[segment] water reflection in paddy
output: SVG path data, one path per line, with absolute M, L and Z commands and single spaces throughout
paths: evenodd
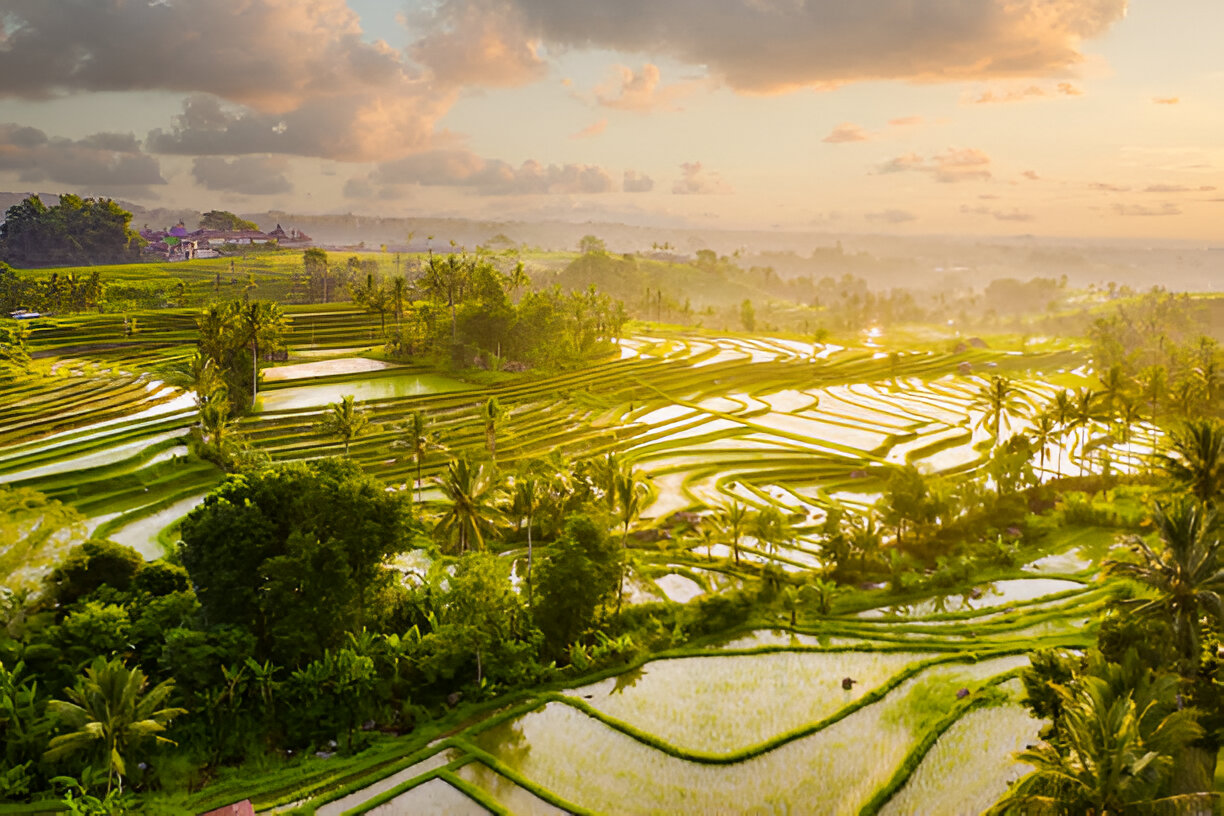
M 1068 580 L 1035 578 L 1031 579 L 1009 579 L 979 586 L 966 593 L 943 595 L 909 604 L 871 609 L 858 613 L 859 618 L 902 617 L 921 617 L 948 612 L 988 608 L 1005 604 L 1018 603 L 1073 590 L 1084 589 L 1084 584 Z
M 403 375 L 378 377 L 366 380 L 298 386 L 266 391 L 259 396 L 260 409 L 266 412 L 290 410 L 313 407 L 322 407 L 334 402 L 339 402 L 344 396 L 353 395 L 357 402 L 469 390 L 473 387 L 462 382 L 438 375 Z
M 1024 657 L 934 668 L 898 687 L 882 701 L 865 707 L 814 735 L 793 741 L 757 757 L 732 765 L 706 765 L 672 757 L 607 727 L 567 705 L 555 703 L 491 729 L 478 737 L 478 744 L 514 770 L 568 800 L 595 811 L 613 813 L 724 813 L 737 807 L 757 812 L 856 813 L 878 787 L 888 780 L 915 743 L 924 725 L 910 715 L 920 685 L 924 707 L 930 705 L 930 688 L 938 689 L 950 705 L 958 688 L 1025 663 Z M 728 716 L 735 708 L 722 712 L 727 722 L 747 717 Z
M 755 745 L 811 722 L 821 720 L 880 685 L 912 663 L 931 656 L 910 653 L 841 652 L 837 653 L 784 652 L 753 655 L 692 657 L 651 661 L 634 671 L 566 692 L 584 700 L 609 716 L 626 721 L 687 750 L 725 753 Z M 842 679 L 849 676 L 858 682 L 850 691 L 842 689 Z

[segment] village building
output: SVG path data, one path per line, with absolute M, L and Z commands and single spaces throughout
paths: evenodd
M 311 237 L 296 229 L 286 232 L 279 223 L 271 233 L 254 230 L 220 230 L 200 229 L 190 232 L 181 221 L 169 230 L 151 230 L 147 226 L 139 233 L 148 243 L 144 251 L 170 261 L 183 261 L 201 258 L 219 257 L 226 248 L 274 243 L 280 246 L 299 247 L 309 246 L 312 242 Z

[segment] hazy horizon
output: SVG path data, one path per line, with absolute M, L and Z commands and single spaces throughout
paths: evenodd
M 441 0 L 433 3 L 324 0 L 305 6 L 285 0 L 122 0 L 110 3 L 6 0 L 0 21 L 0 189 L 100 194 L 154 208 L 542 222 L 629 224 L 638 227 L 859 235 L 1219 242 L 1224 201 L 1224 61 L 1215 45 L 1224 7 L 1210 0 L 1128 4 L 1125 0 L 920 3 L 874 0 L 849 6 L 824 0 L 731 0 L 620 4 L 614 13 L 592 0 Z

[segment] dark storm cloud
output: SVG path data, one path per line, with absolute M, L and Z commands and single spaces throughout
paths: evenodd
M 50 138 L 41 130 L 14 124 L 0 124 L 0 171 L 16 172 L 21 182 L 51 182 L 88 187 L 137 187 L 165 184 L 157 159 L 140 152 L 139 145 L 131 134 L 99 133 L 76 141 L 62 138 Z
M 775 92 L 805 86 L 878 79 L 937 81 L 1047 75 L 1059 73 L 1081 61 L 1080 40 L 1099 35 L 1125 15 L 1126 0 L 784 0 L 619 0 L 512 0 L 520 15 L 515 22 L 529 37 L 564 46 L 667 55 L 694 65 L 702 65 L 740 91 Z M 443 0 L 439 5 L 456 15 L 473 0 Z
M 6 0 L 2 22 L 4 34 L 0 55 L 0 97 L 44 98 L 77 92 L 151 90 L 191 93 L 187 109 L 171 128 L 150 133 L 151 148 L 158 152 L 200 154 L 284 153 L 358 161 L 385 160 L 424 148 L 437 120 L 455 99 L 455 88 L 439 88 L 386 43 L 365 41 L 357 15 L 341 0 L 203 0 L 151 4 L 145 0 Z M 238 110 L 226 109 L 221 100 L 241 106 Z

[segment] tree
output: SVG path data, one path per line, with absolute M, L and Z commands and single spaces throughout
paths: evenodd
M 258 231 L 259 227 L 255 222 L 243 219 L 231 212 L 214 210 L 203 214 L 198 225 L 200 229 L 224 231 Z
M 998 375 L 992 375 L 989 383 L 982 386 L 970 407 L 984 412 L 978 427 L 985 427 L 991 435 L 993 443 L 997 445 L 1003 423 L 1007 422 L 1010 426 L 1010 418 L 1024 413 L 1025 406 L 1020 391 L 1008 378 Z
M 580 239 L 578 247 L 581 254 L 586 255 L 603 255 L 607 253 L 607 248 L 605 242 L 596 236 L 587 234 Z
M 361 434 L 368 422 L 368 418 L 364 410 L 356 407 L 353 395 L 344 395 L 340 403 L 331 403 L 317 427 L 325 434 L 337 437 L 341 440 L 344 446 L 344 456 L 348 457 L 350 442 Z
M 117 779 L 120 790 L 126 770 L 124 755 L 142 743 L 152 740 L 157 743 L 175 744 L 161 735 L 169 722 L 187 711 L 165 705 L 174 688 L 174 680 L 167 680 L 146 691 L 148 683 L 146 676 L 139 668 L 129 668 L 119 659 L 108 661 L 98 656 L 73 687 L 65 690 L 68 700 L 51 700 L 47 707 L 70 732 L 53 737 L 43 758 L 52 762 L 82 752 L 98 753 L 106 767 L 108 793 Z
M 886 482 L 884 495 L 880 500 L 879 506 L 884 523 L 891 525 L 896 531 L 896 541 L 899 546 L 903 543 L 906 526 L 921 527 L 931 520 L 931 508 L 926 480 L 914 465 L 910 464 L 903 467 L 895 468 L 890 471 Z
M 277 345 L 286 326 L 285 317 L 278 304 L 271 301 L 256 301 L 245 304 L 241 309 L 242 331 L 252 347 L 252 404 L 258 395 L 260 348 L 261 341 L 265 347 Z
M 1219 554 L 1221 543 L 1215 524 L 1215 512 L 1188 499 L 1167 505 L 1156 503 L 1151 518 L 1164 547 L 1158 551 L 1154 550 L 1140 537 L 1131 537 L 1130 546 L 1142 559 L 1137 563 L 1108 560 L 1104 565 L 1107 574 L 1125 577 L 1145 585 L 1154 591 L 1155 597 L 1126 602 L 1139 616 L 1158 616 L 1168 621 L 1172 627 L 1178 652 L 1185 672 L 1198 661 L 1200 638 L 1200 619 L 1206 617 L 1218 623 L 1224 621 L 1224 563 Z
M 509 581 L 509 563 L 488 553 L 471 553 L 461 558 L 449 582 L 450 588 L 441 601 L 439 620 L 449 629 L 445 633 L 465 643 L 474 653 L 476 660 L 476 682 L 480 683 L 484 675 L 483 657 L 513 636 L 512 626 L 520 611 L 519 601 Z
M 57 205 L 47 208 L 38 196 L 32 196 L 8 209 L 0 229 L 0 255 L 5 261 L 22 266 L 86 265 L 135 261 L 145 241 L 129 226 L 133 215 L 108 198 L 84 198 L 69 194 L 62 194 Z
M 778 545 L 790 542 L 795 534 L 789 521 L 777 507 L 770 505 L 755 513 L 751 518 L 750 529 L 752 534 L 766 549 L 771 554 L 775 553 Z
M 512 504 L 512 512 L 525 523 L 528 548 L 528 557 L 526 579 L 529 607 L 533 601 L 533 588 L 532 579 L 534 554 L 533 549 L 533 529 L 535 516 L 541 508 L 545 493 L 545 480 L 542 474 L 544 464 L 538 460 L 521 463 L 514 477 Z
M 716 517 L 722 532 L 730 538 L 735 563 L 738 564 L 740 553 L 739 549 L 740 539 L 747 529 L 750 517 L 749 508 L 740 502 L 735 500 L 723 505 L 717 510 Z
M 491 529 L 496 512 L 494 501 L 499 487 L 495 484 L 493 467 L 484 463 L 473 464 L 466 456 L 451 461 L 445 476 L 435 479 L 449 506 L 436 525 L 436 532 L 450 539 L 459 553 L 467 552 L 469 548 L 484 549 L 484 533 Z
M 750 299 L 744 299 L 740 306 L 740 317 L 743 328 L 747 332 L 753 332 L 755 329 L 755 314 L 753 305 Z
M 1169 475 L 1191 492 L 1201 504 L 1215 504 L 1224 492 L 1224 426 L 1218 420 L 1190 420 L 1172 433 L 1170 451 L 1159 458 L 1162 466 Z
M 617 518 L 621 525 L 622 573 L 617 598 L 617 614 L 619 614 L 622 606 L 625 578 L 625 565 L 627 561 L 627 543 L 629 528 L 639 516 L 648 493 L 648 488 L 636 469 L 632 468 L 616 475 L 614 482 Z
M 415 467 L 415 483 L 417 504 L 421 502 L 422 466 L 426 452 L 433 450 L 442 450 L 443 446 L 438 439 L 436 434 L 428 430 L 428 418 L 423 411 L 418 410 L 413 412 L 408 422 L 397 426 L 396 430 L 400 433 L 399 438 L 392 442 L 392 447 L 410 449 Z
M 324 250 L 317 248 L 311 248 L 304 251 L 303 256 L 304 267 L 307 277 L 312 300 L 316 302 L 329 302 L 329 289 L 328 285 L 329 269 L 329 263 L 327 254 Z
M 1016 759 L 1033 767 L 1033 772 L 1019 780 L 990 812 L 996 814 L 1122 814 L 1158 811 L 1158 805 L 1172 805 L 1168 812 L 1198 812 L 1178 809 L 1177 805 L 1190 803 L 1194 798 L 1166 795 L 1178 754 L 1203 734 L 1190 709 L 1178 710 L 1176 678 L 1168 674 L 1154 676 L 1133 657 L 1121 665 L 1107 663 L 1097 652 L 1090 656 L 1087 670 L 1065 686 L 1053 686 L 1061 713 L 1055 720 L 1055 739 L 1019 753 Z
M 1097 416 L 1097 400 L 1098 394 L 1090 389 L 1085 387 L 1077 390 L 1074 395 L 1072 420 L 1072 428 L 1078 428 L 1082 430 L 1079 455 L 1080 475 L 1084 475 L 1085 466 L 1092 422 Z
M 1039 469 L 1044 476 L 1045 473 L 1045 465 L 1047 450 L 1051 444 L 1058 444 L 1058 423 L 1050 413 L 1044 411 L 1035 418 L 1031 432 L 1034 445 L 1037 449 L 1039 458 Z M 1060 465 L 1056 471 L 1057 478 L 1061 478 Z
M 257 657 L 290 666 L 342 645 L 344 633 L 359 627 L 367 617 L 367 602 L 381 586 L 388 585 L 396 575 L 384 563 L 389 556 L 407 549 L 413 531 L 410 501 L 361 471 L 359 466 L 346 459 L 334 458 L 280 464 L 228 478 L 182 521 L 180 553 L 209 626 L 230 625 L 242 627 L 255 637 Z
M 491 460 L 495 465 L 497 458 L 497 426 L 506 417 L 508 412 L 502 407 L 496 397 L 489 397 L 482 407 L 481 415 L 484 425 L 486 444 Z
M 554 653 L 560 653 L 593 624 L 598 609 L 609 604 L 620 586 L 622 551 L 600 526 L 584 515 L 574 515 L 567 520 L 562 536 L 555 542 L 539 569 L 535 617 Z
M 1069 390 L 1064 389 L 1055 394 L 1046 411 L 1053 417 L 1058 427 L 1058 446 L 1056 464 L 1057 471 L 1061 479 L 1061 464 L 1063 452 L 1062 439 L 1069 433 L 1073 426 L 1075 407 L 1074 397 Z

